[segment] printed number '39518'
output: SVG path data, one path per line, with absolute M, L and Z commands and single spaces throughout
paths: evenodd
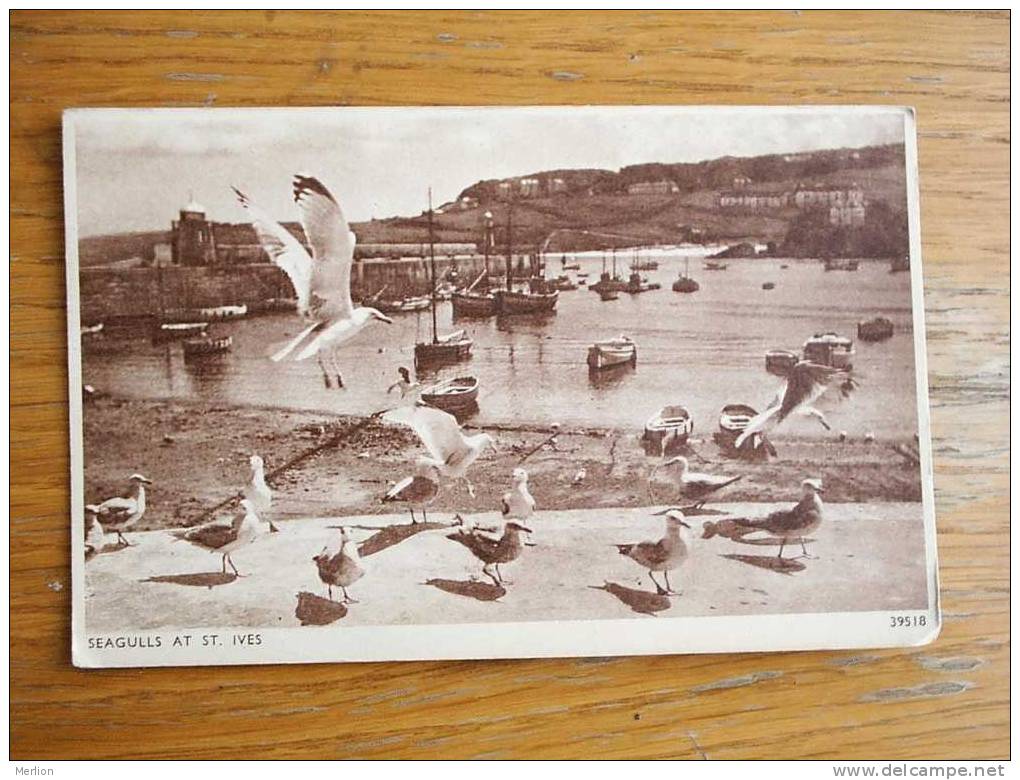
M 926 626 L 927 622 L 927 615 L 909 615 L 907 616 L 890 616 L 890 628 L 896 628 L 921 627 Z

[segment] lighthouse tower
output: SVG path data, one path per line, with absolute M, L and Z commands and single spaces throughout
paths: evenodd
M 189 201 L 180 211 L 180 219 L 172 221 L 172 259 L 174 264 L 189 266 L 211 265 L 215 263 L 216 252 L 212 226 L 207 220 L 205 208 L 201 204 L 197 203 L 192 195 Z

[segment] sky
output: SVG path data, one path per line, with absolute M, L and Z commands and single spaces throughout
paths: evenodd
M 618 168 L 645 162 L 693 162 L 727 156 L 749 156 L 903 142 L 906 112 L 897 108 L 705 109 L 665 107 L 526 108 L 135 109 L 73 110 L 64 120 L 73 127 L 79 236 L 168 228 L 182 206 L 194 197 L 214 221 L 241 222 L 246 218 L 229 187 L 235 185 L 281 222 L 298 219 L 290 192 L 290 178 L 297 172 L 318 176 L 340 202 L 349 221 L 418 214 L 427 207 L 427 188 L 432 187 L 435 206 L 447 201 L 478 180 L 522 175 L 555 168 Z

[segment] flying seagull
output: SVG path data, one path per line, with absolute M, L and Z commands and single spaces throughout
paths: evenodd
M 656 466 L 649 478 L 650 482 L 660 468 L 667 470 L 672 483 L 676 486 L 678 496 L 695 501 L 691 509 L 701 508 L 709 495 L 741 479 L 740 475 L 734 477 L 694 472 L 690 471 L 687 458 L 683 456 L 678 456 Z
M 802 481 L 803 495 L 799 502 L 789 510 L 779 510 L 771 513 L 764 518 L 756 519 L 735 518 L 735 522 L 748 528 L 765 531 L 782 540 L 777 557 L 781 560 L 784 547 L 789 542 L 800 541 L 803 557 L 816 557 L 808 555 L 803 538 L 817 529 L 823 520 L 824 506 L 820 496 L 824 487 L 819 479 L 810 478 Z
M 429 453 L 429 457 L 422 458 L 421 462 L 436 468 L 441 475 L 454 480 L 461 479 L 465 481 L 469 494 L 474 497 L 475 489 L 466 475 L 469 468 L 478 458 L 486 447 L 494 444 L 493 437 L 485 432 L 469 436 L 464 435 L 455 417 L 439 409 L 420 404 L 412 407 L 404 407 L 388 411 L 381 416 L 383 420 L 407 425 L 413 429 Z
M 401 366 L 398 369 L 401 379 L 388 387 L 387 394 L 395 390 L 399 390 L 401 401 L 409 397 L 414 398 L 422 386 L 420 383 L 411 379 L 409 371 L 406 367 Z
M 847 371 L 807 361 L 801 359 L 790 371 L 784 391 L 776 396 L 765 410 L 750 420 L 747 426 L 735 440 L 734 446 L 739 449 L 749 437 L 775 427 L 792 415 L 796 414 L 814 417 L 827 431 L 832 428 L 822 412 L 813 405 L 831 387 L 838 386 L 841 395 L 846 398 L 858 386 Z
M 258 516 L 251 501 L 247 499 L 242 499 L 240 509 L 229 524 L 216 521 L 192 528 L 179 530 L 172 533 L 176 540 L 189 542 L 196 547 L 221 554 L 222 571 L 225 575 L 228 562 L 236 576 L 241 576 L 231 558 L 231 553 L 242 547 L 247 546 L 263 535 L 273 530 L 272 526 Z
M 502 536 L 498 538 L 473 530 L 456 532 L 446 537 L 457 542 L 468 548 L 475 557 L 483 563 L 482 572 L 493 580 L 494 584 L 498 586 L 510 583 L 503 580 L 498 565 L 512 562 L 519 557 L 523 549 L 523 543 L 520 536 L 521 531 L 531 533 L 531 529 L 515 521 L 506 522 Z M 463 523 L 459 515 L 455 519 Z
M 439 482 L 440 476 L 438 468 L 426 459 L 419 459 L 413 475 L 408 477 L 394 485 L 382 498 L 383 503 L 397 502 L 408 504 L 410 511 L 412 523 L 417 523 L 414 512 L 416 507 L 421 511 L 423 521 L 427 522 L 426 507 L 432 503 L 438 495 L 440 486 Z
M 365 573 L 356 546 L 351 541 L 345 528 L 341 526 L 328 526 L 340 530 L 340 545 L 338 550 L 332 549 L 327 545 L 318 556 L 314 556 L 312 560 L 316 563 L 319 577 L 322 582 L 327 585 L 329 599 L 332 600 L 332 587 L 337 586 L 342 590 L 344 603 L 358 603 L 348 595 L 347 588 L 362 577 Z
M 669 580 L 668 572 L 679 568 L 683 562 L 687 559 L 692 542 L 689 526 L 682 511 L 678 508 L 672 508 L 666 512 L 666 523 L 665 534 L 661 539 L 654 541 L 646 541 L 634 544 L 619 544 L 615 545 L 621 555 L 628 557 L 646 569 L 659 595 L 681 595 L 673 590 Z M 666 585 L 664 589 L 654 577 L 655 571 L 662 572 Z
M 297 296 L 299 313 L 309 324 L 300 334 L 272 356 L 274 363 L 289 358 L 300 361 L 317 355 L 327 388 L 343 387 L 337 352 L 340 345 L 353 337 L 374 319 L 391 324 L 391 319 L 374 308 L 353 306 L 350 291 L 350 276 L 356 238 L 345 219 L 340 207 L 328 189 L 317 178 L 296 175 L 293 184 L 294 199 L 300 209 L 302 226 L 312 250 L 311 256 L 290 232 L 260 209 L 240 190 L 233 188 L 241 204 L 249 213 L 261 244 L 274 263 L 287 272 Z
M 104 531 L 116 533 L 119 543 L 125 546 L 129 545 L 122 533 L 136 524 L 144 514 L 146 509 L 146 493 L 145 486 L 152 481 L 137 472 L 129 477 L 131 487 L 125 495 L 108 499 L 97 505 L 86 506 L 86 511 L 93 513 Z

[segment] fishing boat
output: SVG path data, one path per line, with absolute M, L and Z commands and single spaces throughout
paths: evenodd
M 199 317 L 204 320 L 217 321 L 242 318 L 246 316 L 248 312 L 248 308 L 246 304 L 238 305 L 225 305 L 213 307 L 198 308 L 197 311 Z
M 719 271 L 727 269 L 728 265 L 729 264 L 717 262 L 719 261 L 707 260 L 703 265 L 704 269 L 710 271 Z
M 694 426 L 692 417 L 685 407 L 678 405 L 669 405 L 663 407 L 648 419 L 645 425 L 643 437 L 644 442 L 657 447 L 661 450 L 663 442 L 667 436 L 678 445 L 686 444 Z
M 502 289 L 495 292 L 498 310 L 501 315 L 528 314 L 542 314 L 554 312 L 558 299 L 558 292 L 543 294 L 529 293 Z
M 659 267 L 659 263 L 657 260 L 647 259 L 642 260 L 634 260 L 631 264 L 632 271 L 642 271 L 657 270 Z
M 297 300 L 289 298 L 268 298 L 263 300 L 253 303 L 248 306 L 248 314 L 251 315 L 292 312 L 297 310 Z
M 477 403 L 479 385 L 478 378 L 471 376 L 465 376 L 439 382 L 422 390 L 420 399 L 426 404 L 450 412 L 458 411 Z
M 578 285 L 571 280 L 567 275 L 560 275 L 551 281 L 551 285 L 555 290 L 562 291 L 577 290 Z
M 572 262 L 568 263 L 566 255 L 561 255 L 561 266 L 562 270 L 580 270 L 580 264 L 576 262 Z
M 419 342 L 415 344 L 414 357 L 416 367 L 443 362 L 454 362 L 468 358 L 473 342 L 463 329 L 441 336 L 438 331 L 437 316 L 438 285 L 435 260 L 433 222 L 433 213 L 431 199 L 431 189 L 429 189 L 428 202 L 428 224 L 431 294 L 427 301 L 431 309 L 432 339 L 428 342 Z
M 207 322 L 186 322 L 182 323 L 163 323 L 154 329 L 152 335 L 152 342 L 156 344 L 196 337 L 204 336 L 208 326 Z
M 587 357 L 587 364 L 590 369 L 598 370 L 627 363 L 636 366 L 637 350 L 635 343 L 627 336 L 620 336 L 618 339 L 596 342 L 588 348 Z
M 576 273 L 576 277 L 580 280 L 581 279 L 587 279 L 589 275 L 589 273 L 587 272 L 583 272 L 579 271 Z
M 232 347 L 232 336 L 227 336 L 216 338 L 204 337 L 185 340 L 182 345 L 185 361 L 220 355 L 229 351 Z
M 885 340 L 891 337 L 894 332 L 894 326 L 892 321 L 883 317 L 878 317 L 865 322 L 859 322 L 857 328 L 857 335 L 862 341 L 875 342 Z
M 454 317 L 489 317 L 497 314 L 497 301 L 494 295 L 487 293 L 458 292 L 453 294 L 452 299 L 453 313 Z
M 674 292 L 691 293 L 698 291 L 701 285 L 689 275 L 689 259 L 685 259 L 685 269 L 672 284 L 672 288 Z
M 657 283 L 651 283 L 641 277 L 640 273 L 634 271 L 631 275 L 628 281 L 626 291 L 632 294 L 640 293 L 661 288 L 661 284 Z
M 854 352 L 852 339 L 830 332 L 816 334 L 805 342 L 803 346 L 803 359 L 816 363 L 839 369 L 851 369 Z
M 431 304 L 431 300 L 430 296 L 422 295 L 424 296 L 410 296 L 402 299 L 384 300 L 379 300 L 375 302 L 374 307 L 384 314 L 390 314 L 414 312 L 421 311 L 429 308 Z
M 765 290 L 770 290 L 775 289 L 775 285 L 776 286 L 774 282 L 766 282 L 762 284 L 762 289 Z
M 799 356 L 794 352 L 782 349 L 774 349 L 765 352 L 765 367 L 768 372 L 778 376 L 787 376 L 799 360 Z
M 606 289 L 605 288 L 597 290 L 602 301 L 614 301 L 619 299 L 619 292 L 614 289 Z

